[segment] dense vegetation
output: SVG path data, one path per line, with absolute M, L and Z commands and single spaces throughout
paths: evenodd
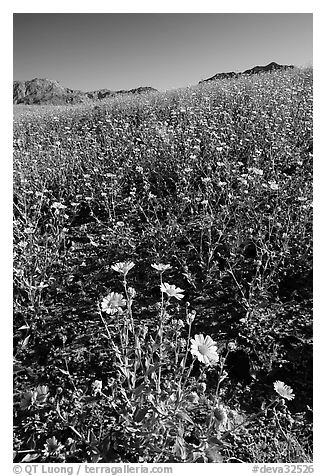
M 182 90 L 113 99 L 86 106 L 16 108 L 14 128 L 14 437 L 15 461 L 76 462 L 308 462 L 312 456 L 312 70 L 292 70 L 217 81 Z

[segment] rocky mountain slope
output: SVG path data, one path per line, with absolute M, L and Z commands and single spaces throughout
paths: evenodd
M 36 105 L 45 104 L 59 105 L 68 104 L 75 104 L 112 97 L 123 94 L 139 94 L 158 91 L 151 87 L 141 87 L 129 90 L 124 90 L 112 91 L 107 89 L 103 89 L 95 91 L 84 92 L 79 90 L 73 90 L 62 86 L 56 81 L 45 79 L 35 79 L 25 81 L 14 81 L 13 88 L 13 104 L 20 104 Z M 219 79 L 232 78 L 236 78 L 242 75 L 249 75 L 278 70 L 283 70 L 295 67 L 292 65 L 282 65 L 272 62 L 265 66 L 256 66 L 242 72 L 228 72 L 218 73 L 211 77 L 200 81 L 199 84 Z
M 36 78 L 28 81 L 14 81 L 13 88 L 13 104 L 33 104 L 37 105 L 44 104 L 60 105 L 67 104 L 76 104 L 85 102 L 123 94 L 140 94 L 157 90 L 150 87 L 140 87 L 135 89 L 114 91 L 106 89 L 95 91 L 85 92 L 78 90 L 74 90 L 64 87 L 54 80 Z
M 264 72 L 269 72 L 277 70 L 282 70 L 291 69 L 295 67 L 292 65 L 281 65 L 275 62 L 272 62 L 265 66 L 256 66 L 250 69 L 246 70 L 242 72 L 237 72 L 218 73 L 211 77 L 203 80 L 199 82 L 199 84 L 219 79 L 234 78 L 239 77 L 242 75 L 249 75 L 256 74 Z

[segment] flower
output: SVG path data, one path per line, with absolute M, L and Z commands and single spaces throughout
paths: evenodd
M 192 355 L 197 357 L 199 361 L 207 365 L 215 363 L 218 361 L 217 347 L 215 343 L 209 335 L 205 337 L 201 334 L 195 335 L 195 339 L 191 339 L 192 346 L 191 344 L 191 351 Z
M 135 265 L 133 262 L 119 262 L 111 266 L 112 269 L 119 273 L 124 275 L 124 278 L 127 274 Z
M 161 273 L 162 273 L 171 268 L 171 265 L 169 264 L 166 265 L 162 264 L 151 264 L 152 267 Z
M 170 297 L 174 297 L 179 300 L 180 300 L 185 297 L 184 296 L 183 294 L 179 294 L 185 291 L 179 288 L 174 285 L 170 285 L 167 283 L 162 283 L 160 286 L 161 292 L 167 293 L 166 294 Z
M 101 309 L 102 311 L 107 313 L 108 314 L 114 314 L 118 312 L 122 312 L 122 309 L 120 309 L 126 305 L 126 300 L 124 299 L 122 294 L 114 292 L 110 292 L 102 301 L 101 305 Z
M 230 351 L 234 351 L 236 348 L 236 343 L 234 341 L 230 341 L 229 343 L 228 341 L 227 349 Z
M 292 388 L 280 381 L 275 381 L 274 384 L 274 390 L 282 397 L 288 400 L 290 400 L 294 399 L 295 395 L 294 396 Z

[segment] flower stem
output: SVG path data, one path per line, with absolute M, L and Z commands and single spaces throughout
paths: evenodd
M 184 359 L 182 368 L 181 373 L 181 375 L 179 381 L 179 387 L 181 384 L 182 378 L 184 373 L 187 359 L 189 351 L 189 347 L 190 341 L 191 331 L 192 323 L 190 320 L 189 324 L 187 340 L 186 347 L 186 353 Z
M 213 408 L 211 414 L 209 426 L 209 430 L 211 427 L 213 422 L 214 414 L 215 407 L 219 404 L 219 396 L 220 386 L 223 379 L 222 378 L 225 363 L 229 353 L 229 349 L 228 349 L 225 357 L 221 358 L 220 371 L 219 369 L 218 380 L 214 399 Z
M 159 341 L 159 363 L 160 365 L 158 371 L 157 392 L 159 395 L 161 392 L 161 383 L 162 353 L 163 329 L 163 324 L 164 316 L 165 312 L 164 299 L 162 288 L 163 281 L 162 280 L 162 271 L 160 274 L 160 281 L 161 287 L 160 285 L 161 293 L 161 307 L 160 320 L 158 333 Z M 169 298 L 166 302 L 168 303 Z

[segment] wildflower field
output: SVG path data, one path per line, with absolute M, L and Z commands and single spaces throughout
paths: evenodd
M 14 462 L 225 462 L 312 462 L 312 69 L 295 69 L 218 81 L 169 92 L 116 98 L 78 106 L 14 107 Z

